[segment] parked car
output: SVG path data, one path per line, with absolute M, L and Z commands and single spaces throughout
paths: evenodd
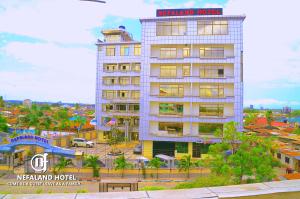
M 142 144 L 137 144 L 134 149 L 133 152 L 135 154 L 142 154 Z
M 87 139 L 81 138 L 75 138 L 71 141 L 71 145 L 74 147 L 87 147 L 91 148 L 94 147 L 95 143 L 94 145 L 94 142 L 86 140 Z

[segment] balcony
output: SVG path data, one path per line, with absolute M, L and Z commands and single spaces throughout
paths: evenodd
M 139 111 L 131 111 L 115 110 L 111 110 L 109 111 L 104 111 L 103 113 L 107 115 L 108 116 L 139 116 Z
M 181 132 L 177 133 L 179 132 L 169 131 L 158 131 L 150 133 L 150 135 L 158 137 L 183 137 L 183 133 Z

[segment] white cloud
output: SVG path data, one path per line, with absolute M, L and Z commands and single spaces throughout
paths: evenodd
M 130 0 L 130 2 L 121 0 L 110 0 L 105 4 L 75 0 L 33 0 L 29 1 L 25 4 L 23 0 L 5 0 L 0 2 L 0 7 L 2 4 L 5 10 L 0 13 L 0 22 L 1 20 L 0 32 L 6 32 L 29 36 L 55 42 L 66 43 L 75 43 L 92 44 L 96 39 L 91 32 L 91 28 L 100 27 L 105 17 L 110 15 L 137 19 L 135 18 L 143 17 L 154 16 L 156 7 L 155 4 L 146 3 L 142 0 Z M 118 24 L 111 24 L 114 26 L 118 26 Z
M 22 72 L 14 71 L 7 72 L 3 71 L 0 74 L 0 89 L 3 94 L 10 96 L 10 99 L 23 97 L 24 98 L 30 98 L 35 100 L 50 101 L 56 101 L 60 100 L 72 102 L 94 102 L 95 97 L 96 61 L 96 50 L 91 50 L 84 48 L 62 48 L 50 43 L 40 44 L 32 44 L 26 43 L 14 42 L 9 44 L 5 47 L 5 51 L 9 54 L 11 54 L 18 60 L 24 63 L 30 63 L 32 66 L 30 70 Z
M 298 19 L 300 18 L 299 11 L 300 1 L 294 0 L 281 1 L 267 0 L 229 0 L 224 9 L 224 14 L 246 14 L 246 18 L 244 22 L 244 58 L 245 68 L 244 66 L 245 83 L 260 86 L 263 84 L 267 87 L 276 87 L 279 85 L 285 84 L 285 86 L 299 86 L 300 80 L 300 58 L 299 60 L 300 51 L 292 51 L 292 45 L 300 39 L 300 28 Z

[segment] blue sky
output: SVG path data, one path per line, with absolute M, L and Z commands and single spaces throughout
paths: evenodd
M 107 4 L 100 4 L 75 0 L 26 0 L 0 0 L 0 94 L 6 99 L 23 99 L 28 98 L 38 101 L 58 101 L 71 102 L 94 103 L 95 93 L 96 48 L 94 44 L 97 38 L 101 38 L 101 29 L 118 27 L 120 25 L 125 25 L 128 31 L 132 33 L 136 40 L 140 39 L 140 27 L 139 18 L 155 16 L 155 10 L 161 8 L 223 7 L 225 14 L 246 14 L 247 18 L 244 23 L 244 53 L 245 57 L 244 82 L 244 105 L 253 104 L 257 107 L 274 107 L 291 106 L 295 108 L 300 108 L 300 28 L 297 24 L 300 17 L 298 10 L 300 2 L 295 0 L 278 1 L 268 0 L 163 0 L 107 0 Z

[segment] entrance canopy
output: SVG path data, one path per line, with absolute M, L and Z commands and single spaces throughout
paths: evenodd
M 55 146 L 53 146 L 50 144 L 48 139 L 35 135 L 21 135 L 17 137 L 11 139 L 9 144 L 4 145 L 0 145 L 0 152 L 4 152 L 13 153 L 15 150 L 16 146 L 25 145 L 29 145 L 38 146 L 44 148 L 46 153 L 48 153 L 65 156 L 70 157 L 75 157 L 75 151 L 73 150 L 68 149 Z

